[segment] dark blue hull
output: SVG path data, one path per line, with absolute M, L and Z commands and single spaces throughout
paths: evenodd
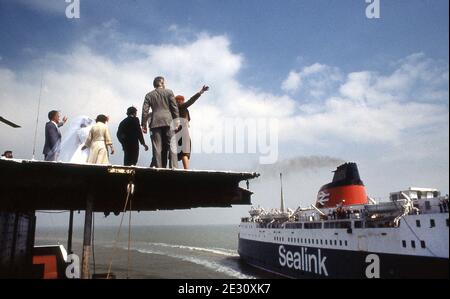
M 369 278 L 449 278 L 449 268 L 448 259 L 442 258 L 373 253 L 356 251 L 337 250 L 269 243 L 250 240 L 240 238 L 238 251 L 242 259 L 249 264 L 259 268 L 291 278 L 354 278 L 358 279 Z

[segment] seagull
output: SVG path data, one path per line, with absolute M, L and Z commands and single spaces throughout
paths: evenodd
M 20 128 L 20 126 L 0 116 L 0 121 L 14 128 Z

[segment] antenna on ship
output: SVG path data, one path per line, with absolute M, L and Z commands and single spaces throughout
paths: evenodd
M 283 188 L 282 175 L 282 173 L 280 173 L 280 177 L 281 191 L 281 212 L 284 212 L 285 208 L 284 203 Z
M 36 124 L 34 138 L 33 149 L 32 156 L 32 160 L 35 160 L 35 154 L 36 144 L 37 132 L 39 121 L 40 108 L 41 104 L 41 100 L 43 81 L 43 74 L 42 72 L 41 79 L 40 90 L 39 94 L 37 111 Z

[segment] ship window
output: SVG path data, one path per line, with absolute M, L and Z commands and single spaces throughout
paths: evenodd
M 412 240 L 411 242 L 411 246 L 412 248 L 416 248 L 415 243 L 416 242 Z
M 422 249 L 423 248 L 426 248 L 425 240 L 424 242 L 422 239 L 421 244 Z
M 317 238 L 316 240 L 316 244 L 318 245 L 319 244 L 319 240 Z
M 355 228 L 362 228 L 363 226 L 362 225 L 362 221 L 355 221 L 354 224 Z
M 430 210 L 431 208 L 431 206 L 430 201 L 425 201 L 425 206 L 426 210 Z
M 328 240 L 325 240 L 325 245 L 328 245 Z
M 430 219 L 430 227 L 435 227 L 435 220 L 434 219 Z
M 345 246 L 348 246 L 348 242 L 349 241 L 345 240 Z
M 345 221 L 346 222 L 341 222 L 341 228 L 348 229 L 346 228 L 351 228 L 351 222 Z
M 446 225 L 449 226 L 449 219 L 446 219 Z
M 327 221 L 324 225 L 325 230 L 326 229 L 329 228 L 329 224 Z
M 334 245 L 337 246 L 337 240 L 334 240 Z
M 421 225 L 420 220 L 416 220 L 416 225 L 417 227 L 421 227 Z
M 406 241 L 404 240 L 402 240 L 402 245 L 405 249 L 406 247 Z
M 323 240 L 321 238 L 320 243 L 322 246 L 323 244 Z
M 339 241 L 339 246 L 342 246 L 342 240 Z
M 330 243 L 331 246 L 332 244 L 332 240 L 331 239 L 329 243 Z

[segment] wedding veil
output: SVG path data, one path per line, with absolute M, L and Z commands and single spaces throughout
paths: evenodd
M 81 144 L 78 133 L 80 129 L 92 126 L 95 123 L 94 120 L 86 116 L 79 116 L 72 120 L 68 129 L 63 136 L 63 140 L 61 144 L 61 148 L 59 158 L 60 161 L 65 162 L 70 162 L 75 153 Z

